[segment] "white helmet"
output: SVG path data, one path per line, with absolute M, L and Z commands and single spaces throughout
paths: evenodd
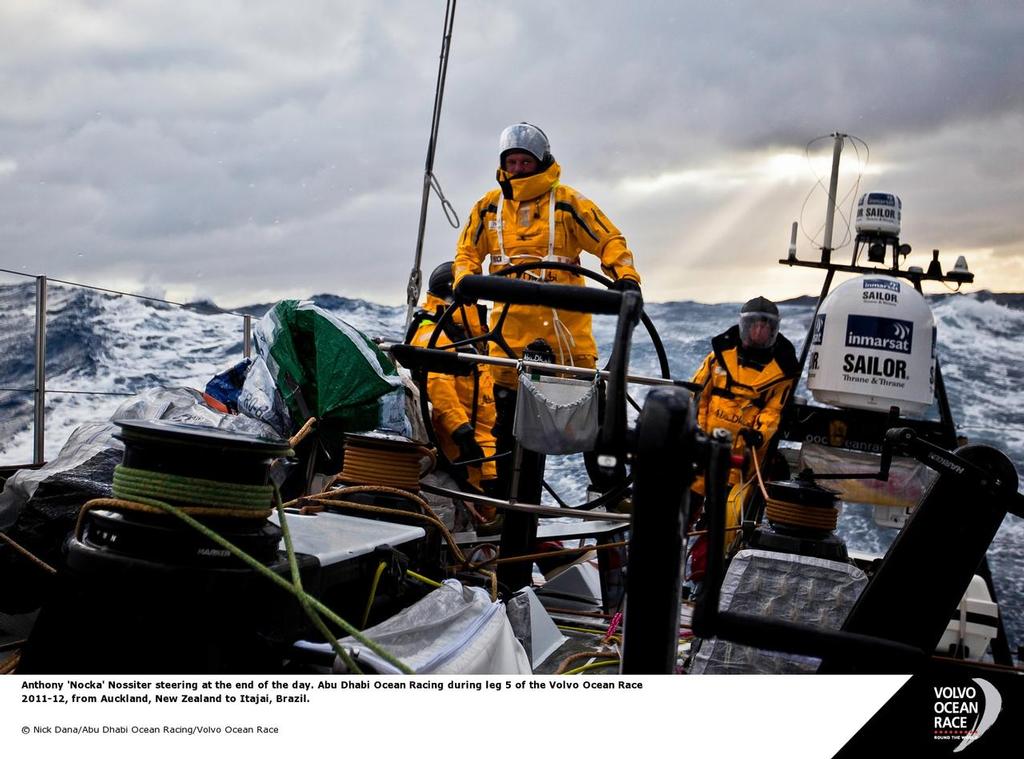
M 541 164 L 547 163 L 551 158 L 549 141 L 543 131 L 537 126 L 525 122 L 521 122 L 507 127 L 502 131 L 499 141 L 499 159 L 503 162 L 506 155 L 512 152 L 526 152 L 533 156 Z

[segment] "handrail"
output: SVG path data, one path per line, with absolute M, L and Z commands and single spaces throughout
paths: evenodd
M 133 396 L 137 393 L 127 392 L 105 391 L 71 390 L 67 389 L 48 389 L 45 391 L 49 394 L 73 394 L 86 395 L 109 396 Z M 0 387 L 0 392 L 21 393 L 33 393 L 37 391 L 34 387 L 24 388 L 18 388 Z
M 29 388 L 16 388 L 0 387 L 0 392 L 21 393 L 31 393 L 35 396 L 33 406 L 33 460 L 29 466 L 38 467 L 45 463 L 45 397 L 47 393 L 129 397 L 136 394 L 128 392 L 51 389 L 46 389 L 46 368 L 45 364 L 48 282 L 54 282 L 69 286 L 160 303 L 190 310 L 201 315 L 229 315 L 243 318 L 243 357 L 250 358 L 252 351 L 252 314 L 203 305 L 203 310 L 197 310 L 198 303 L 182 303 L 156 297 L 92 285 L 0 268 L 2 273 L 34 279 L 36 283 L 34 358 L 34 385 Z

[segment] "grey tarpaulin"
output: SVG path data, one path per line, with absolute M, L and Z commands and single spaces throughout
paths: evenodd
M 865 574 L 854 565 L 812 557 L 747 549 L 741 551 L 733 558 L 722 584 L 720 609 L 804 624 L 827 630 L 838 630 L 868 581 Z M 815 672 L 821 662 L 817 658 L 766 651 L 718 639 L 704 640 L 689 671 L 693 674 L 794 674 Z
M 535 452 L 547 454 L 566 454 L 593 450 L 597 439 L 600 421 L 597 382 L 553 377 L 530 378 L 527 374 L 520 374 L 518 396 L 514 424 L 514 434 L 520 445 Z

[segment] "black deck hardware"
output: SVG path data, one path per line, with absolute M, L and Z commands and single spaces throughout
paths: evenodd
M 649 393 L 638 421 L 633 469 L 634 474 L 633 521 L 630 541 L 627 580 L 628 613 L 625 619 L 622 662 L 622 674 L 657 674 L 673 672 L 677 655 L 681 589 L 681 559 L 685 546 L 685 527 L 688 521 L 689 489 L 695 474 L 694 463 L 699 455 L 700 439 L 696 425 L 690 394 L 681 389 L 659 388 Z
M 1006 513 L 1024 515 L 1024 498 L 1017 491 L 1018 478 L 1013 465 L 1002 452 L 987 446 L 966 446 L 950 452 L 919 437 L 912 428 L 904 427 L 890 430 L 885 437 L 897 454 L 912 456 L 941 473 L 886 554 L 840 631 L 831 631 L 745 614 L 718 611 L 719 592 L 723 576 L 724 511 L 713 457 L 708 466 L 706 510 L 710 517 L 706 591 L 698 601 L 693 614 L 693 631 L 700 637 L 715 637 L 760 648 L 823 658 L 819 672 L 874 674 L 936 671 L 946 665 L 930 657 Z
M 1024 515 L 1016 471 L 1004 453 L 988 446 L 969 445 L 950 452 L 921 439 L 909 428 L 896 428 L 886 436 L 902 452 L 938 471 L 940 475 L 901 531 L 842 627 L 845 632 L 876 636 L 933 652 L 1006 514 Z M 851 671 L 840 657 L 830 657 L 822 664 L 822 671 L 835 672 Z M 857 667 L 854 672 L 872 671 Z

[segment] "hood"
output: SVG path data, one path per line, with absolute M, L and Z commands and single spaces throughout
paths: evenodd
M 770 362 L 749 387 L 759 390 L 782 379 L 795 378 L 798 366 L 794 345 L 780 332 L 770 351 Z M 730 376 L 731 382 L 736 384 L 734 375 L 737 369 L 740 340 L 738 325 L 734 325 L 712 339 L 712 348 L 720 364 Z
M 514 200 L 518 201 L 531 200 L 545 194 L 558 184 L 560 176 L 560 167 L 557 161 L 553 161 L 547 168 L 535 174 L 525 177 L 513 178 L 503 169 L 499 167 L 496 174 L 496 178 L 506 200 Z

